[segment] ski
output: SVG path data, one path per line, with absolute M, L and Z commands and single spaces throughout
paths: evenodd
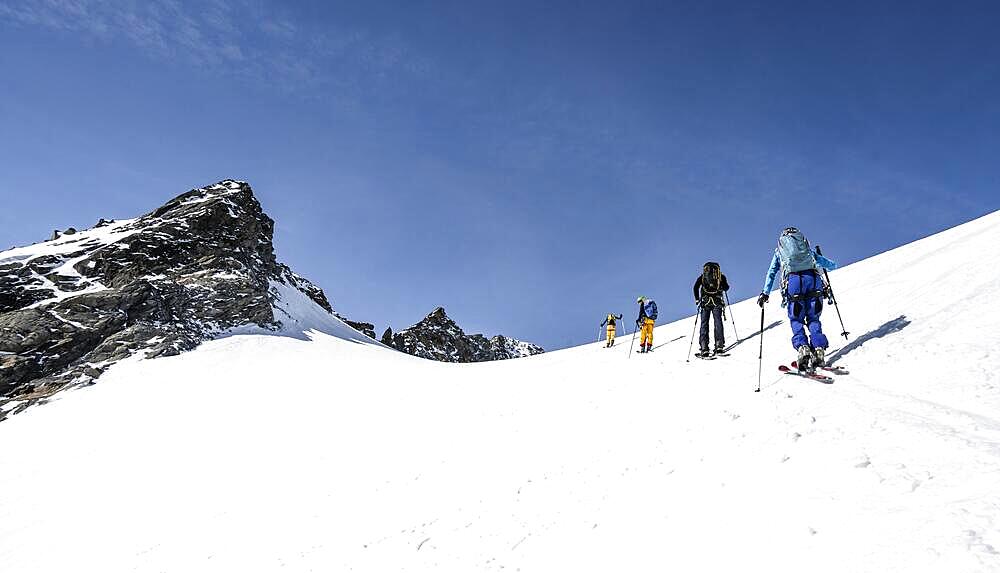
M 712 355 L 712 356 L 717 357 L 726 357 L 730 356 L 730 353 L 721 352 L 717 352 L 713 354 Z
M 828 366 L 821 366 L 823 367 L 818 367 L 819 369 L 832 374 L 839 375 L 848 375 L 850 372 L 844 367 L 838 366 L 834 367 Z
M 780 365 L 778 368 L 783 374 L 794 375 L 818 381 L 824 383 L 829 384 L 834 382 L 834 378 L 825 375 L 807 372 L 801 372 L 794 368 L 786 365 Z
M 850 372 L 843 366 L 819 366 L 818 369 L 838 375 L 846 375 Z M 791 367 L 797 369 L 797 363 L 798 362 L 794 361 L 791 363 Z
M 715 357 L 717 356 L 708 354 L 709 355 L 702 355 L 696 352 L 695 357 L 704 360 L 713 360 L 717 358 Z

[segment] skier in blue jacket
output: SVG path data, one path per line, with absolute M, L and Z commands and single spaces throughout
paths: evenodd
M 798 354 L 797 365 L 801 372 L 825 365 L 825 352 L 830 342 L 822 331 L 820 318 L 823 306 L 823 299 L 828 296 L 828 291 L 818 271 L 820 267 L 831 271 L 837 267 L 836 263 L 812 250 L 806 238 L 797 228 L 788 227 L 781 234 L 765 279 L 764 287 L 757 301 L 762 308 L 769 299 L 769 293 L 773 287 L 778 271 L 782 272 L 782 306 L 787 304 L 789 320 L 793 335 L 791 341 Z
M 639 353 L 652 352 L 653 333 L 655 322 L 658 313 L 656 302 L 644 296 L 640 296 L 637 300 L 638 306 L 638 316 L 636 320 L 636 325 L 641 334 L 640 341 L 640 348 Z

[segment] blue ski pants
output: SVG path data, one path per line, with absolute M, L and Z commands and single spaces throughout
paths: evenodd
M 814 271 L 800 273 L 793 273 L 788 276 L 787 293 L 789 299 L 787 308 L 789 320 L 793 335 L 791 340 L 793 347 L 797 349 L 802 345 L 810 345 L 815 348 L 827 348 L 829 344 L 827 337 L 822 331 L 822 327 L 820 319 L 823 307 L 823 298 L 819 296 L 793 301 L 792 297 L 799 294 L 810 293 L 823 289 L 823 284 Z

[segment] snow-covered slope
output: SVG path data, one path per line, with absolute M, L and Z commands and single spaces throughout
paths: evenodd
M 851 571 L 1000 571 L 1000 380 L 999 325 L 1000 212 L 831 273 L 852 339 L 842 341 L 832 308 L 823 316 L 834 344 L 832 359 L 851 370 L 830 386 L 777 373 L 774 366 L 792 357 L 782 308 L 772 302 L 766 312 L 763 391 L 756 394 L 759 310 L 750 300 L 731 309 L 744 338 L 727 359 L 685 362 L 690 319 L 657 328 L 653 355 L 628 357 L 627 337 L 611 350 L 595 344 L 513 361 L 459 365 L 429 362 L 352 339 L 348 331 L 319 328 L 305 316 L 287 335 L 259 332 L 223 337 L 179 356 L 147 361 L 128 359 L 112 367 L 96 386 L 76 390 L 0 424 L 0 564 L 5 572 L 50 571 Z

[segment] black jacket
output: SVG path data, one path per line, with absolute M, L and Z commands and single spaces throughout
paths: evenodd
M 610 324 L 611 326 L 615 326 L 616 322 L 614 321 L 618 320 L 622 320 L 622 316 L 621 314 L 617 315 L 610 314 L 611 318 Z M 606 319 L 599 325 L 602 326 L 602 327 L 609 324 L 608 318 L 604 318 Z
M 707 307 L 723 305 L 723 292 L 727 292 L 730 288 L 725 274 L 721 274 L 720 287 L 720 292 L 712 296 L 702 292 L 702 275 L 699 275 L 694 284 L 693 290 L 694 298 L 703 306 Z

